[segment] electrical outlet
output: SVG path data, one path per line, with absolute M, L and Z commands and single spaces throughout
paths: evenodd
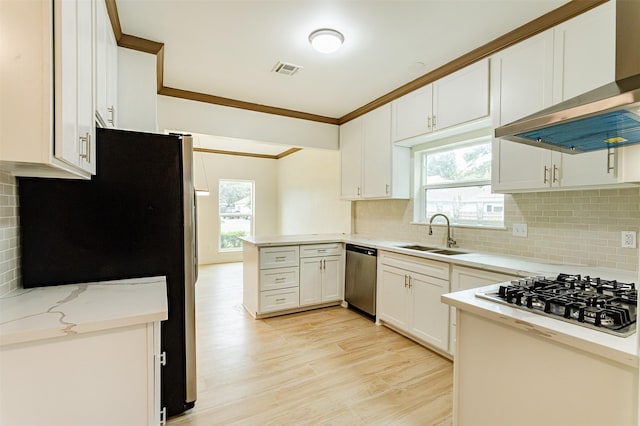
M 636 232 L 634 231 L 622 231 L 621 236 L 621 247 L 624 248 L 636 248 Z
M 527 229 L 527 224 L 513 224 L 512 235 L 518 237 L 527 237 L 528 230 Z

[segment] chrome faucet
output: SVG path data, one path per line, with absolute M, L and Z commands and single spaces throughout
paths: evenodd
M 431 217 L 429 221 L 429 229 L 428 233 L 429 235 L 433 235 L 432 227 L 432 223 L 434 219 L 438 216 L 442 216 L 446 221 L 447 229 L 447 240 L 446 247 L 449 248 L 456 246 L 456 241 L 451 238 L 450 227 L 450 222 L 448 217 L 444 214 L 440 213 L 437 213 L 432 216 Z

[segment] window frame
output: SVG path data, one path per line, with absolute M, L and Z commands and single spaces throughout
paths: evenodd
M 241 216 L 248 216 L 250 221 L 250 226 L 249 235 L 253 235 L 255 226 L 255 180 L 222 178 L 218 180 L 218 205 L 217 209 L 218 221 L 218 241 L 217 248 L 218 252 L 223 253 L 239 252 L 242 251 L 242 246 L 225 248 L 222 247 L 222 218 L 226 217 Z M 223 182 L 240 183 L 251 183 L 251 214 L 243 213 L 220 213 L 220 189 Z
M 436 184 L 426 184 L 425 174 L 426 160 L 427 156 L 435 154 L 478 145 L 488 144 L 493 151 L 492 137 L 487 135 L 460 142 L 446 143 L 431 147 L 425 147 L 422 149 L 414 152 L 415 158 L 415 182 L 418 188 L 415 192 L 416 198 L 414 216 L 415 223 L 422 224 L 427 224 L 430 218 L 427 215 L 427 190 L 440 189 L 491 186 L 491 177 L 492 171 L 489 171 L 489 179 L 481 179 L 469 180 Z M 452 218 L 451 226 L 473 228 L 480 228 L 485 229 L 489 228 L 504 229 L 505 225 L 505 209 L 503 200 L 503 218 L 502 223 L 497 223 L 494 225 L 470 224 L 466 223 L 460 224 L 454 223 Z M 495 194 L 502 195 L 504 200 L 504 194 Z

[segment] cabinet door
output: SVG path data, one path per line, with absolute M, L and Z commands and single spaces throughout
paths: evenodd
M 552 152 L 549 150 L 500 139 L 494 139 L 492 150 L 492 190 L 496 192 L 521 191 L 532 191 L 538 189 L 548 189 L 551 184 L 553 171 L 551 161 Z
M 552 102 L 553 60 L 553 31 L 549 30 L 496 54 L 491 60 L 491 70 L 494 75 L 493 94 L 499 101 L 497 125 L 506 124 L 550 106 Z M 492 187 L 493 191 L 530 190 L 549 188 L 550 184 L 551 155 L 549 150 L 498 139 L 494 141 L 492 169 Z
M 448 351 L 449 339 L 449 307 L 440 301 L 441 295 L 445 294 L 449 292 L 449 281 L 426 276 L 421 274 L 411 273 L 409 284 L 411 296 L 411 319 L 410 332 L 421 340 L 445 351 Z
M 427 85 L 408 94 L 392 102 L 392 139 L 394 142 L 431 132 L 432 128 L 431 122 L 433 113 L 432 105 L 433 89 L 433 85 Z
M 432 126 L 435 131 L 472 121 L 489 115 L 489 60 L 483 60 L 443 78 L 433 83 L 433 117 Z
M 78 35 L 78 2 L 56 1 L 54 5 L 55 22 L 59 23 L 58 27 L 54 27 L 55 33 L 54 38 L 55 60 L 55 121 L 57 126 L 55 134 L 54 154 L 56 158 L 75 166 L 80 166 L 80 157 L 77 121 L 78 61 L 77 39 Z
M 498 283 L 509 281 L 518 277 L 500 273 L 459 266 L 453 266 L 451 273 L 451 292 L 453 292 L 475 288 Z M 457 328 L 456 309 L 450 306 L 450 317 L 449 352 L 455 354 Z
M 93 73 L 93 1 L 77 1 L 54 1 L 54 21 L 61 23 L 55 30 L 54 38 L 55 60 L 55 120 L 57 124 L 54 147 L 54 156 L 67 163 L 95 174 L 95 151 Z
M 566 154 L 554 153 L 554 158 L 558 158 L 557 163 L 560 170 L 560 186 L 565 188 L 614 184 L 619 182 L 617 166 L 619 153 L 618 149 L 613 149 L 611 152 L 604 150 L 574 155 Z
M 96 22 L 95 26 L 96 44 L 96 112 L 102 124 L 106 124 L 107 114 L 107 90 L 108 70 L 107 47 L 107 31 L 111 31 L 105 1 L 96 1 Z
M 107 71 L 107 80 L 106 91 L 107 109 L 106 108 L 107 115 L 106 122 L 109 127 L 117 127 L 118 123 L 117 117 L 118 111 L 118 47 L 116 39 L 111 26 L 110 21 L 107 20 L 106 47 Z
M 554 28 L 554 103 L 561 102 L 602 86 L 615 80 L 615 28 L 616 24 L 615 11 L 615 1 L 610 1 L 559 25 Z
M 80 143 L 80 167 L 94 175 L 96 170 L 95 159 L 95 119 L 94 86 L 94 60 L 93 56 L 94 48 L 93 30 L 94 26 L 94 1 L 77 0 L 77 17 L 78 21 L 77 30 L 77 118 L 78 136 Z
M 303 306 L 317 304 L 322 302 L 322 291 L 323 265 L 322 258 L 302 258 L 300 261 L 300 306 Z
M 382 320 L 402 330 L 409 331 L 409 316 L 408 279 L 408 273 L 400 269 L 384 265 L 382 265 L 380 270 L 378 284 L 379 288 L 378 293 L 378 309 L 377 316 Z
M 391 169 L 392 165 L 391 158 L 392 153 L 391 138 L 391 106 L 387 104 L 370 112 L 363 116 L 363 184 L 362 195 L 366 198 L 378 198 L 390 196 L 391 184 Z
M 554 102 L 561 102 L 602 86 L 615 80 L 615 8 L 615 2 L 608 2 L 555 27 L 554 49 L 555 53 L 554 68 Z M 556 161 L 561 172 L 560 187 L 575 187 L 589 185 L 614 184 L 619 181 L 616 168 L 616 152 L 609 156 L 607 149 L 578 155 L 562 154 L 560 160 Z
M 544 32 L 504 50 L 492 57 L 492 71 L 499 73 L 499 80 L 498 95 L 500 100 L 499 113 L 499 124 L 503 125 L 551 106 L 553 90 L 553 30 L 548 30 Z
M 344 296 L 344 284 L 342 268 L 342 256 L 331 256 L 329 257 L 323 258 L 323 269 L 322 292 L 322 302 L 329 302 L 339 300 L 343 300 Z
M 362 141 L 363 137 L 362 122 L 362 116 L 340 126 L 340 146 L 341 168 L 341 198 L 346 199 L 356 199 L 360 197 L 361 193 L 362 167 Z

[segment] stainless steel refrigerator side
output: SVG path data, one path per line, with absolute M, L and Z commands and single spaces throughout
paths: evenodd
M 190 135 L 182 135 L 183 164 L 184 228 L 184 234 L 185 298 L 185 350 L 186 390 L 186 402 L 191 403 L 195 402 L 197 395 L 196 350 L 195 309 L 195 285 L 197 273 L 195 238 L 196 227 L 195 218 L 195 190 L 193 182 L 193 141 Z

